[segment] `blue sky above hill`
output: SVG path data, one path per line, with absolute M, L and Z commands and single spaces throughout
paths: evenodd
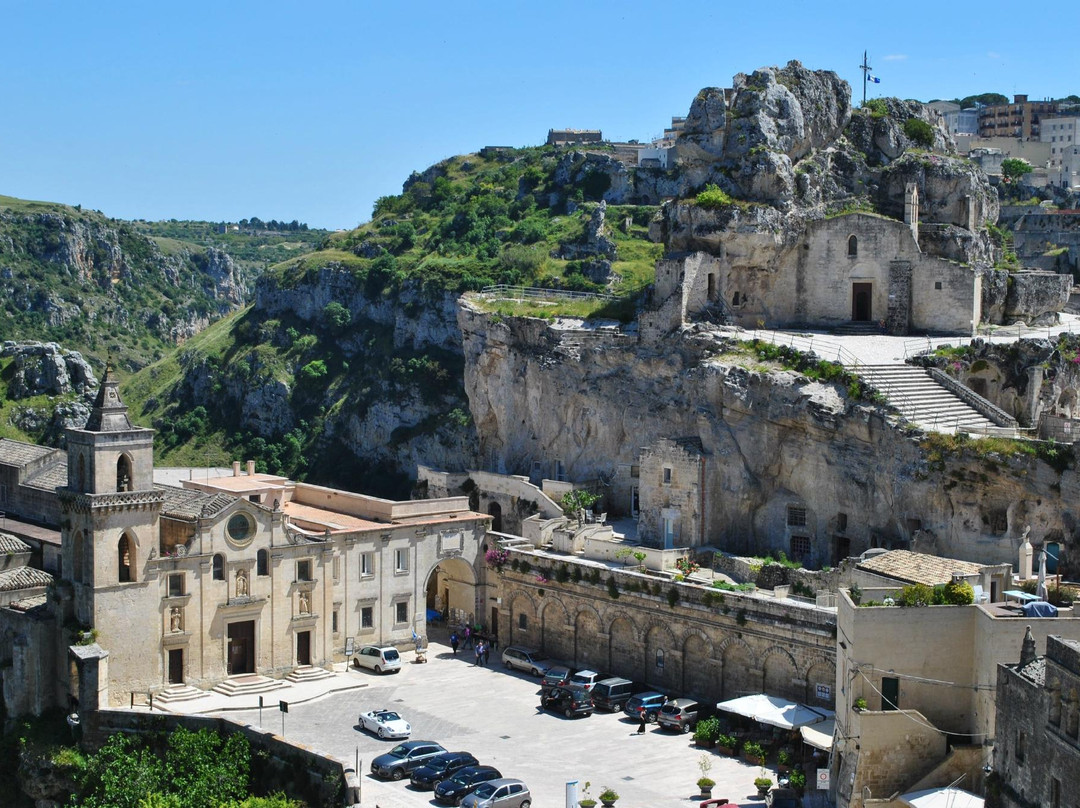
M 1077 17 L 1074 6 L 1054 0 L 1020 13 L 1014 4 L 946 4 L 649 2 L 391 2 L 81 3 L 44 0 L 0 1 L 0 194 L 83 205 L 123 219 L 298 219 L 319 227 L 348 228 L 368 219 L 376 197 L 397 193 L 408 174 L 449 156 L 491 145 L 537 145 L 551 127 L 601 128 L 610 139 L 649 139 L 686 110 L 702 86 L 729 86 L 733 74 L 797 59 L 809 68 L 834 70 L 850 83 L 857 102 L 863 93 L 858 66 L 865 48 L 880 82 L 867 94 L 926 100 L 987 92 L 1026 93 L 1033 99 L 1080 93 L 1071 47 L 1052 45 L 1053 33 Z

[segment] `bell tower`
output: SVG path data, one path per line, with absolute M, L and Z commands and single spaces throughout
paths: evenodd
M 76 616 L 81 624 L 97 629 L 102 640 L 110 633 L 123 631 L 124 615 L 108 615 L 117 619 L 101 621 L 110 610 L 110 602 L 118 598 L 130 602 L 139 598 L 133 589 L 146 588 L 146 564 L 158 543 L 158 519 L 164 496 L 153 485 L 153 430 L 132 425 L 119 394 L 119 382 L 110 360 L 85 427 L 67 429 L 68 485 L 58 490 L 61 505 L 63 578 L 73 584 Z

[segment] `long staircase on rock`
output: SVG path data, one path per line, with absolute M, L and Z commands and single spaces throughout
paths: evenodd
M 1017 425 L 1014 419 L 970 391 L 965 394 L 966 399 L 983 402 L 981 411 L 933 377 L 927 369 L 903 364 L 866 365 L 859 364 L 848 368 L 877 390 L 906 418 L 923 429 L 947 433 L 964 432 L 1012 437 L 1016 435 Z M 995 421 L 985 415 L 986 410 L 998 413 Z

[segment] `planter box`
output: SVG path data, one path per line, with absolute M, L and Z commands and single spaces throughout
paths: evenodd
M 710 740 L 695 739 L 695 745 L 700 748 L 712 748 L 714 745 L 714 741 Z
M 728 756 L 734 756 L 734 749 L 730 747 L 726 747 L 718 746 L 717 748 L 718 752 Z

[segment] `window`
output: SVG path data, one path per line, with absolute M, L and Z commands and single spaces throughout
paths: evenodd
M 664 669 L 665 662 L 663 649 L 657 649 L 655 655 L 655 663 L 656 669 L 658 673 L 662 673 Z
M 167 593 L 169 597 L 179 597 L 185 595 L 184 586 L 184 577 L 183 573 L 173 573 L 168 576 L 167 587 Z
M 846 531 L 847 527 L 847 513 L 837 513 L 837 530 L 841 532 Z
M 1026 734 L 1022 731 L 1018 731 L 1015 756 L 1017 763 L 1023 763 L 1025 758 L 1026 748 Z
M 339 633 L 339 611 L 336 607 L 332 613 L 332 632 L 335 634 Z
M 810 555 L 811 543 L 810 537 L 801 535 L 791 536 L 790 543 L 790 555 L 793 560 L 804 561 Z
M 253 538 L 254 532 L 254 525 L 253 521 L 247 514 L 241 513 L 237 513 L 230 518 L 226 525 L 226 531 L 228 538 L 235 543 L 242 544 L 246 543 Z
M 794 527 L 805 527 L 807 522 L 806 515 L 806 506 L 788 506 L 787 511 L 787 525 Z
M 408 601 L 402 601 L 395 604 L 395 622 L 399 624 L 406 623 L 408 622 Z
M 630 477 L 635 479 L 640 477 L 640 465 L 630 465 Z
M 296 581 L 312 581 L 312 563 L 311 559 L 297 560 L 296 571 Z
M 373 554 L 369 552 L 365 553 L 362 553 L 360 557 L 360 573 L 361 577 L 368 577 L 373 575 Z
M 119 539 L 117 547 L 118 557 L 118 582 L 130 582 L 135 579 L 131 538 L 126 534 Z
M 117 463 L 117 467 L 116 488 L 117 492 L 133 491 L 131 460 L 127 455 L 121 455 Z
M 373 607 L 369 606 L 361 607 L 361 628 L 369 629 L 373 627 Z
M 332 560 L 332 577 L 335 582 L 340 581 L 340 557 L 335 555 Z
M 851 235 L 848 240 L 847 247 L 847 255 L 850 257 L 857 257 L 858 251 L 858 241 L 856 235 Z
M 941 281 L 937 281 L 936 283 L 935 281 L 935 290 L 942 290 L 942 283 Z
M 224 556 L 220 554 L 214 554 L 212 561 L 212 580 L 224 580 Z
M 257 554 L 257 575 L 261 576 L 265 576 L 269 575 L 269 552 L 264 549 L 260 549 Z
M 672 481 L 672 469 L 669 467 L 663 467 L 663 484 L 670 485 Z
M 524 613 L 518 613 L 518 625 L 519 629 L 525 630 L 528 628 L 528 624 L 527 615 Z
M 395 560 L 395 572 L 400 573 L 409 571 L 409 551 L 407 548 L 395 550 L 394 558 Z

